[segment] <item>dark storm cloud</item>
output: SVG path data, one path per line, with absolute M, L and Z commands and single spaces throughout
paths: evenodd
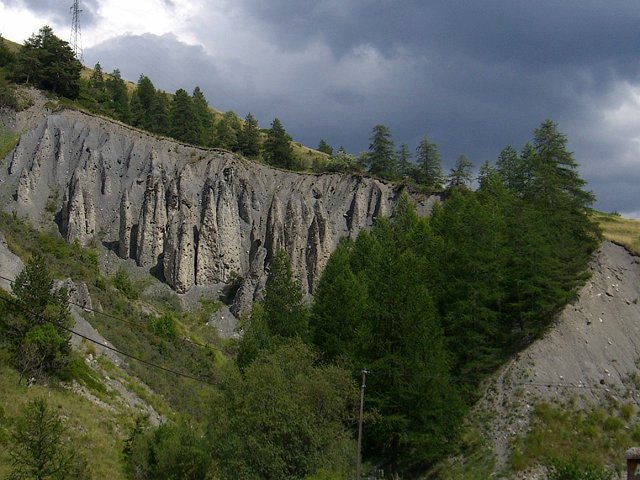
M 168 90 L 200 84 L 212 105 L 223 110 L 232 109 L 242 115 L 251 110 L 265 127 L 277 115 L 296 139 L 314 147 L 321 137 L 355 152 L 366 149 L 372 126 L 380 122 L 391 127 L 396 144 L 407 143 L 413 150 L 424 134 L 440 145 L 447 171 L 461 152 L 478 164 L 495 158 L 506 143 L 521 148 L 531 138 L 533 129 L 545 118 L 555 119 L 567 135 L 583 174 L 599 198 L 598 207 L 605 210 L 640 211 L 640 199 L 635 186 L 640 182 L 640 164 L 627 149 L 630 141 L 612 131 L 599 131 L 604 109 L 611 108 L 611 93 L 619 84 L 640 85 L 640 35 L 636 35 L 640 17 L 640 3 L 633 1 L 604 2 L 580 0 L 517 2 L 510 0 L 467 1 L 381 0 L 239 0 L 233 3 L 239 30 L 248 32 L 254 44 L 231 40 L 234 55 L 219 58 L 201 48 L 185 45 L 172 36 L 127 36 L 85 51 L 85 57 L 103 61 L 103 67 L 120 67 L 126 77 L 135 80 L 141 72 L 150 76 L 157 86 Z M 215 29 L 204 19 L 194 23 L 194 33 L 206 45 L 214 44 Z
M 22 8 L 30 10 L 43 16 L 43 25 L 49 23 L 66 24 L 71 25 L 71 8 L 73 4 L 73 0 L 4 0 L 3 2 L 6 6 L 14 8 Z M 96 13 L 99 0 L 82 0 L 80 3 L 81 15 L 80 13 L 81 26 L 90 26 L 95 24 L 96 18 Z M 58 36 L 64 37 L 62 34 Z

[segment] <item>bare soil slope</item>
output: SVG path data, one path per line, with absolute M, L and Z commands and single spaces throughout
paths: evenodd
M 491 413 L 493 419 L 487 432 L 493 443 L 499 467 L 504 465 L 509 455 L 509 443 L 515 435 L 522 435 L 527 431 L 530 415 L 534 404 L 542 400 L 565 400 L 574 395 L 582 404 L 597 404 L 612 396 L 617 397 L 627 396 L 640 405 L 640 392 L 636 391 L 632 378 L 637 373 L 640 356 L 640 259 L 632 255 L 624 248 L 605 241 L 591 263 L 591 277 L 579 293 L 578 299 L 564 310 L 550 331 L 502 368 L 498 375 L 488 386 L 485 396 L 477 407 Z

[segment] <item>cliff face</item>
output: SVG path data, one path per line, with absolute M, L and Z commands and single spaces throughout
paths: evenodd
M 158 272 L 177 292 L 182 293 L 194 286 L 227 283 L 239 274 L 244 280 L 234 303 L 234 311 L 238 312 L 261 294 L 271 257 L 281 248 L 290 256 L 294 272 L 306 293 L 312 293 L 330 254 L 341 236 L 355 237 L 360 229 L 370 227 L 378 216 L 392 214 L 400 194 L 399 188 L 370 178 L 333 174 L 301 174 L 277 170 L 245 160 L 231 153 L 198 149 L 148 135 L 108 121 L 73 111 L 63 111 L 43 117 L 37 126 L 22 136 L 16 150 L 5 159 L 0 174 L 0 198 L 5 209 L 38 223 L 46 210 L 55 206 L 58 227 L 65 239 L 85 245 L 95 240 L 113 248 L 121 258 L 134 258 L 138 265 Z M 418 210 L 427 213 L 436 199 L 426 198 L 418 202 Z

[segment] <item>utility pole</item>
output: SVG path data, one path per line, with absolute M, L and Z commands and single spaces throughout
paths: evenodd
M 79 7 L 79 0 L 74 0 L 74 4 L 70 8 L 72 15 L 71 37 L 70 40 L 71 49 L 72 49 L 75 55 L 78 60 L 82 60 L 81 30 L 80 29 L 80 14 L 82 11 Z
M 363 421 L 364 399 L 365 392 L 366 386 L 366 376 L 368 372 L 364 367 L 361 372 L 362 378 L 360 393 L 360 399 L 359 420 L 358 429 L 357 452 L 356 476 L 356 480 L 361 480 L 361 449 L 363 433 Z

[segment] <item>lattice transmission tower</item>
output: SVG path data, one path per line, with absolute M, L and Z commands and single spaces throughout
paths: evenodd
M 80 14 L 82 11 L 79 7 L 79 0 L 75 0 L 73 5 L 70 8 L 72 15 L 72 23 L 71 30 L 70 45 L 77 59 L 81 61 L 83 56 L 82 47 L 81 35 L 80 20 Z

